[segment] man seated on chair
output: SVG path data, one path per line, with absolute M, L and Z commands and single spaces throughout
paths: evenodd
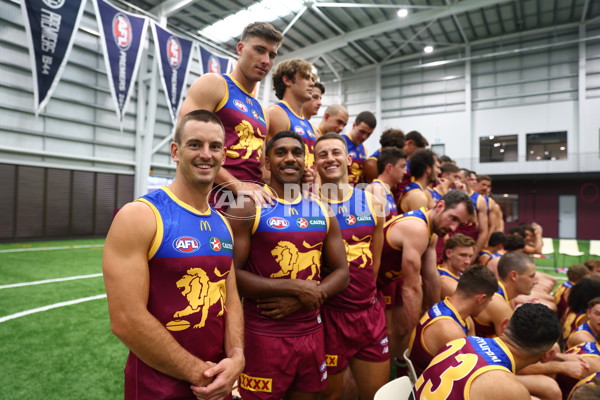
M 466 269 L 460 278 L 455 292 L 444 300 L 436 304 L 428 310 L 412 333 L 409 345 L 409 357 L 414 366 L 417 375 L 421 374 L 429 364 L 436 353 L 448 342 L 474 334 L 474 327 L 470 316 L 476 316 L 488 305 L 498 288 L 498 283 L 493 273 L 484 266 L 476 264 Z
M 530 394 L 526 387 L 517 380 L 514 374 L 527 365 L 552 358 L 552 347 L 560 335 L 560 326 L 556 314 L 541 304 L 525 304 L 516 310 L 509 321 L 505 319 L 499 338 L 483 338 L 470 336 L 452 341 L 443 347 L 417 381 L 410 398 L 415 400 L 424 399 L 440 399 L 453 400 L 457 399 L 516 400 L 530 400 Z
M 472 264 L 471 260 L 473 259 L 475 242 L 471 237 L 461 234 L 456 234 L 445 241 L 443 257 L 443 262 L 437 267 L 440 276 L 441 290 L 441 297 L 442 299 L 453 294 L 456 290 L 459 279 L 463 272 Z

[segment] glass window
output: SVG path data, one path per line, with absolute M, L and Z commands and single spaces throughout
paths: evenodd
M 495 193 L 492 197 L 500 207 L 503 213 L 504 221 L 508 223 L 513 222 L 518 222 L 519 216 L 519 194 L 499 194 Z
M 480 163 L 489 162 L 503 162 L 518 161 L 518 135 L 489 136 L 480 137 Z
M 445 155 L 445 144 L 432 144 L 431 146 L 431 150 L 439 156 Z
M 567 159 L 567 131 L 561 131 L 559 132 L 531 133 L 526 135 L 527 157 L 527 161 L 550 160 L 558 160 Z

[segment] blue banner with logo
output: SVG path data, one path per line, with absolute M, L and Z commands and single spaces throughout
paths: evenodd
M 230 59 L 225 57 L 221 57 L 205 49 L 201 46 L 199 46 L 200 52 L 200 57 L 202 68 L 202 74 L 209 73 L 218 73 L 216 74 L 224 73 L 228 73 Z
M 131 96 L 138 70 L 142 54 L 144 40 L 146 35 L 148 22 L 147 18 L 128 13 L 114 6 L 103 0 L 95 0 L 94 5 L 101 38 L 105 62 L 111 93 L 116 105 L 117 118 L 122 122 L 126 108 Z
M 173 123 L 176 123 L 178 112 L 180 107 L 184 89 L 189 71 L 193 41 L 177 36 L 153 22 L 152 24 L 154 41 L 158 62 L 160 75 Z
M 35 109 L 36 116 L 46 106 L 62 75 L 74 41 L 75 33 L 78 29 L 85 5 L 85 0 L 21 0 L 21 8 L 23 13 L 32 68 Z

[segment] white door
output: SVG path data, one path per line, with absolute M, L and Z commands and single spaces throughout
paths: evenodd
M 577 200 L 576 195 L 559 195 L 559 238 L 570 238 L 575 239 L 577 236 Z

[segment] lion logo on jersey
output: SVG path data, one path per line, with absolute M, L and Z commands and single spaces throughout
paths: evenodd
M 276 247 L 271 252 L 280 266 L 281 270 L 270 275 L 270 278 L 276 278 L 289 276 L 292 279 L 297 279 L 298 274 L 302 271 L 310 268 L 311 273 L 306 279 L 308 280 L 314 278 L 316 274 L 320 271 L 321 261 L 321 251 L 316 249 L 304 252 L 300 252 L 294 244 L 288 241 L 280 241 Z M 309 250 L 322 244 L 321 242 L 311 246 L 304 240 L 302 245 Z
M 350 169 L 349 174 L 349 180 L 351 183 L 354 182 L 358 182 L 358 181 L 362 175 L 362 171 L 363 171 L 362 165 L 355 162 L 352 162 L 352 163 L 349 168 Z
M 244 159 L 249 159 L 254 151 L 256 151 L 256 160 L 260 160 L 265 137 L 257 128 L 257 135 L 254 134 L 254 130 L 251 124 L 247 120 L 243 120 L 235 127 L 235 131 L 237 132 L 239 139 L 238 143 L 231 145 L 227 151 L 227 156 L 230 158 L 240 158 L 240 152 L 233 151 L 234 149 L 239 150 L 245 150 L 245 154 L 241 158 Z
M 351 239 L 357 243 L 350 245 L 345 239 L 344 241 L 348 262 L 351 263 L 355 261 L 360 259 L 360 263 L 357 268 L 364 268 L 368 264 L 372 264 L 372 253 L 370 248 L 370 244 L 372 237 L 371 235 L 368 235 L 363 238 L 358 238 L 353 235 Z
M 309 146 L 305 143 L 304 145 L 305 149 L 305 166 L 311 168 L 314 164 L 314 158 L 315 160 L 314 153 L 314 146 L 312 146 L 309 150 Z
M 227 282 L 225 278 L 215 282 L 211 282 L 205 270 L 201 268 L 190 268 L 184 276 L 176 282 L 177 287 L 181 289 L 181 293 L 189 303 L 187 307 L 173 314 L 174 318 L 184 317 L 196 313 L 201 312 L 201 319 L 199 323 L 192 328 L 201 328 L 205 326 L 208 315 L 209 308 L 215 304 L 220 303 L 220 310 L 217 316 L 222 316 L 225 310 L 226 292 L 225 286 Z M 213 272 L 219 277 L 225 277 L 230 271 L 220 274 L 216 267 Z

